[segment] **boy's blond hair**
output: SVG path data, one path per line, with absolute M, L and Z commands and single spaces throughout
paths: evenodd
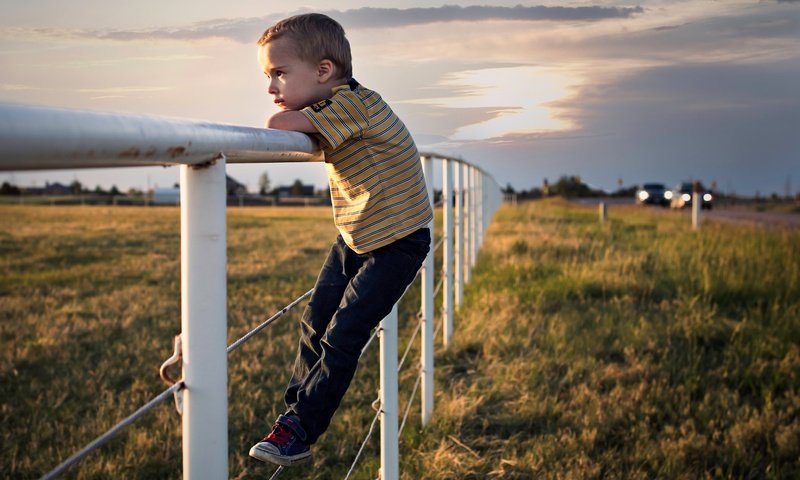
M 315 64 L 324 59 L 330 60 L 337 68 L 342 78 L 350 79 L 352 75 L 352 65 L 350 45 L 340 24 L 326 15 L 314 13 L 293 16 L 280 21 L 266 30 L 257 43 L 261 47 L 273 40 L 284 37 L 292 40 L 297 54 L 303 60 Z

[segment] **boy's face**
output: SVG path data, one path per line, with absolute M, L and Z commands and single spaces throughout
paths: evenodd
M 323 79 L 317 66 L 301 59 L 296 55 L 291 38 L 282 37 L 271 41 L 265 45 L 259 47 L 258 57 L 260 66 L 268 78 L 268 93 L 274 97 L 275 104 L 283 110 L 298 110 L 327 98 L 331 95 L 330 86 L 324 85 Z

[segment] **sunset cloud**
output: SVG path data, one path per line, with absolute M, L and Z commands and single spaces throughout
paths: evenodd
M 445 22 L 475 22 L 499 20 L 521 22 L 554 21 L 589 22 L 610 19 L 629 18 L 644 11 L 642 7 L 568 6 L 525 6 L 519 5 L 511 7 L 474 5 L 469 6 L 445 5 L 440 7 L 418 8 L 380 8 L 366 7 L 341 11 L 335 10 L 321 12 L 336 19 L 347 29 L 357 29 L 394 28 Z M 222 38 L 238 42 L 253 42 L 266 27 L 287 16 L 305 12 L 298 11 L 285 14 L 246 18 L 216 19 L 180 26 L 151 29 L 131 30 L 116 29 L 112 30 L 73 30 L 50 28 L 40 28 L 32 30 L 37 34 L 51 37 L 62 36 L 123 41 L 148 40 L 196 40 Z

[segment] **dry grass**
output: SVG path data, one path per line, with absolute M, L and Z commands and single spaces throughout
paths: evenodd
M 556 201 L 502 208 L 491 228 L 460 317 L 455 346 L 437 358 L 439 393 L 434 425 L 413 441 L 414 454 L 406 455 L 403 478 L 798 478 L 800 467 L 800 232 L 707 224 L 701 232 L 692 232 L 683 217 L 630 208 L 612 210 L 612 222 L 602 227 L 594 211 Z
M 161 362 L 171 354 L 172 337 L 180 331 L 179 212 L 177 208 L 0 206 L 2 265 L 0 280 L 0 336 L 3 348 L 0 357 L 0 421 L 2 425 L 2 478 L 37 478 L 164 389 L 157 372 Z M 329 208 L 228 209 L 228 309 L 229 343 L 313 286 L 316 275 L 335 236 Z M 229 461 L 232 478 L 260 478 L 272 470 L 248 458 L 247 449 L 262 436 L 282 408 L 282 392 L 290 373 L 296 346 L 298 309 L 229 356 Z M 181 469 L 180 419 L 169 404 L 155 410 L 98 452 L 88 457 L 70 474 L 77 478 L 179 478 Z M 328 471 L 345 472 L 371 418 L 369 405 L 375 397 L 377 369 L 361 369 L 353 389 L 338 414 L 332 441 L 320 445 L 316 463 L 305 472 L 321 471 L 317 478 L 328 478 Z M 400 314 L 411 318 L 419 295 L 412 291 Z
M 501 208 L 491 228 L 460 313 L 454 347 L 437 353 L 437 396 L 434 423 L 421 431 L 416 405 L 400 443 L 403 479 L 654 478 L 796 478 L 800 472 L 800 232 L 729 225 L 708 225 L 698 234 L 675 215 L 652 215 L 644 209 L 613 209 L 607 226 L 597 224 L 595 212 L 556 201 Z M 2 427 L 2 478 L 36 478 L 165 388 L 157 377 L 158 364 L 171 353 L 171 338 L 180 328 L 179 215 L 175 208 L 0 206 L 2 265 L 0 273 L 0 423 Z M 328 208 L 290 209 L 229 209 L 229 338 L 230 342 L 311 286 L 335 233 Z M 295 312 L 231 355 L 229 367 L 229 459 L 231 478 L 265 478 L 274 470 L 246 457 L 247 450 L 279 412 L 297 340 Z M 167 404 L 160 407 L 70 472 L 69 478 L 179 478 L 181 469 L 180 419 Z M 374 414 L 368 406 L 376 396 L 377 368 L 361 368 L 329 431 L 315 447 L 314 464 L 285 473 L 282 478 L 342 479 Z M 373 479 L 378 467 L 378 444 L 372 440 L 354 478 Z M 408 332 L 420 297 L 415 288 L 401 306 L 401 321 Z M 401 408 L 414 380 L 412 371 L 402 373 Z

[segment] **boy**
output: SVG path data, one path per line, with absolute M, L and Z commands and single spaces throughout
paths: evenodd
M 373 329 L 389 312 L 413 280 L 429 250 L 431 241 L 428 225 L 433 216 L 416 146 L 405 126 L 378 94 L 362 86 L 352 78 L 351 56 L 349 43 L 341 26 L 329 17 L 319 14 L 303 14 L 286 19 L 269 28 L 259 40 L 259 62 L 268 79 L 268 92 L 281 110 L 268 120 L 267 127 L 313 134 L 318 140 L 325 155 L 325 166 L 329 179 L 335 224 L 340 232 L 319 274 L 313 294 L 301 319 L 301 336 L 292 376 L 285 393 L 286 412 L 278 417 L 270 434 L 251 448 L 249 454 L 260 460 L 287 466 L 310 460 L 310 447 L 327 428 L 355 373 L 360 354 Z

